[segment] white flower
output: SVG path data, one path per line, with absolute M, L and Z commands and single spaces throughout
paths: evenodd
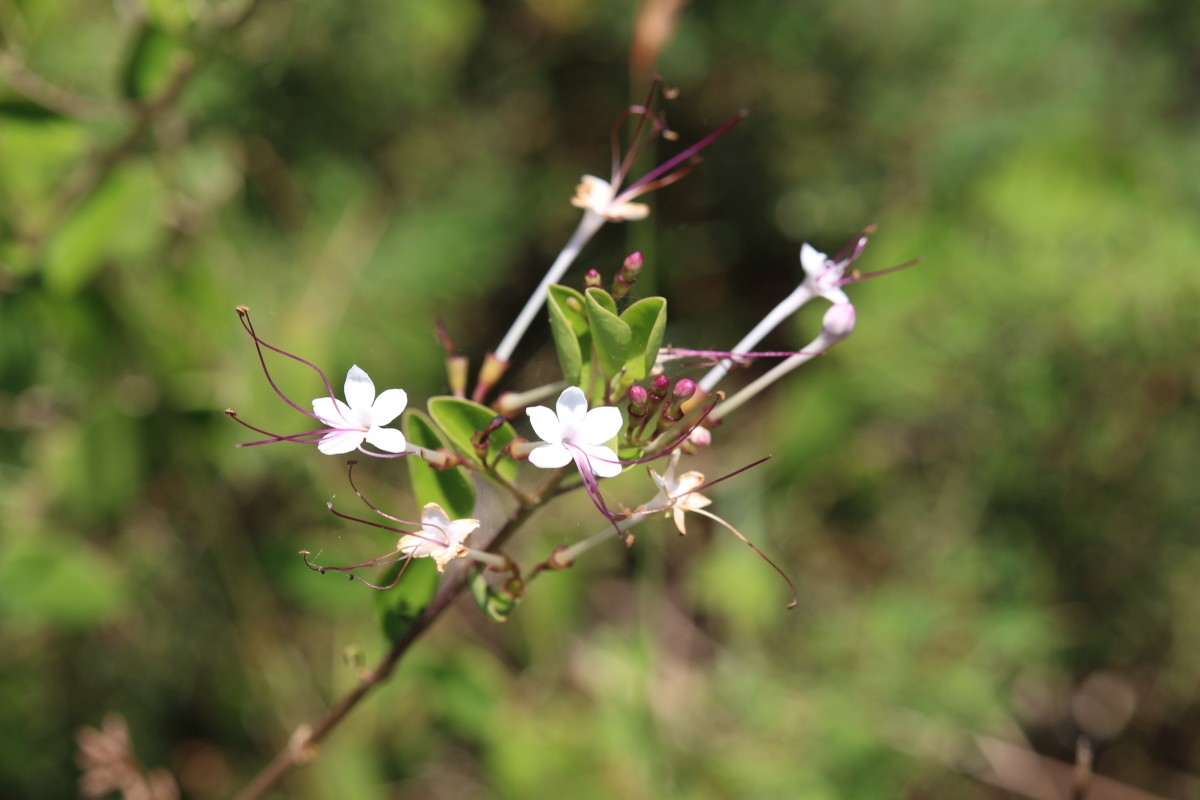
M 814 295 L 820 295 L 835 304 L 851 302 L 841 287 L 845 271 L 857 255 L 857 251 L 848 258 L 840 262 L 832 262 L 826 254 L 818 251 L 806 242 L 801 248 L 800 257 L 801 264 L 806 275 L 806 281 Z
M 710 499 L 694 491 L 705 482 L 705 476 L 697 471 L 688 471 L 676 477 L 676 472 L 681 454 L 680 450 L 673 452 L 665 473 L 661 476 L 650 467 L 649 472 L 661 493 L 647 506 L 647 510 L 668 509 L 672 511 L 674 521 L 681 535 L 686 534 L 684 515 L 686 511 L 701 509 L 711 504 Z
M 445 565 L 456 558 L 467 555 L 467 548 L 462 544 L 466 537 L 480 526 L 480 521 L 476 519 L 466 519 L 450 520 L 446 512 L 436 503 L 431 502 L 424 506 L 421 518 L 422 532 L 418 534 L 406 534 L 398 540 L 397 549 L 402 553 L 414 558 L 431 557 L 435 562 L 439 572 L 444 571 Z
M 389 389 L 376 397 L 374 384 L 365 371 L 354 364 L 348 372 L 344 387 L 346 402 L 327 396 L 312 400 L 313 411 L 320 421 L 333 429 L 322 438 L 318 445 L 320 452 L 330 455 L 347 453 L 355 450 L 365 441 L 381 450 L 392 453 L 404 452 L 407 441 L 398 429 L 381 427 L 390 423 L 404 411 L 407 403 L 407 393 L 400 389 Z
M 649 206 L 641 203 L 625 202 L 614 204 L 615 189 L 609 182 L 592 175 L 584 175 L 576 188 L 576 193 L 570 202 L 576 207 L 594 212 L 613 222 L 644 219 L 649 215 Z
M 529 407 L 526 411 L 534 430 L 544 443 L 529 453 L 529 461 L 539 468 L 554 469 L 565 466 L 573 460 L 575 453 L 582 454 L 594 475 L 601 477 L 613 477 L 621 473 L 622 467 L 612 449 L 605 444 L 617 435 L 623 424 L 621 413 L 616 407 L 606 406 L 588 410 L 587 400 L 581 387 L 568 387 L 561 394 L 556 403 L 557 414 L 544 406 Z

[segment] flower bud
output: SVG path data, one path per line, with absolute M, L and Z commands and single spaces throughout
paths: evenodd
M 620 299 L 626 296 L 636 281 L 637 275 L 643 264 L 644 260 L 641 252 L 634 252 L 627 257 L 614 279 L 612 292 L 614 299 Z
M 646 414 L 649 396 L 647 391 L 643 386 L 635 384 L 631 386 L 628 393 L 629 403 L 629 413 L 631 417 L 636 416 L 640 417 Z
M 712 439 L 711 433 L 708 428 L 698 424 L 691 432 L 688 437 L 687 442 L 695 448 L 701 448 L 710 446 Z
M 655 377 L 651 383 L 650 394 L 656 399 L 660 401 L 665 398 L 670 385 L 670 381 L 666 375 L 660 374 Z
M 584 280 L 584 284 L 585 288 L 599 288 L 603 282 L 600 273 L 595 268 L 589 270 L 585 273 Z
M 689 378 L 683 378 L 676 382 L 673 388 L 672 393 L 673 400 L 677 402 L 682 402 L 692 397 L 695 393 L 696 389 L 696 385 L 695 381 Z
M 849 336 L 854 330 L 856 323 L 856 313 L 853 305 L 849 302 L 833 304 L 825 313 L 822 324 L 822 334 L 828 340 L 828 344 L 833 344 Z

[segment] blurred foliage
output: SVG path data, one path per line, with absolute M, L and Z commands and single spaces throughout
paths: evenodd
M 1200 497 L 1191 472 L 1199 447 L 1200 227 L 1199 5 L 1176 0 L 744 2 L 687 6 L 658 66 L 684 92 L 667 114 L 688 142 L 746 105 L 752 113 L 682 185 L 659 193 L 652 221 L 604 230 L 567 282 L 592 265 L 609 275 L 633 247 L 649 256 L 640 288 L 670 297 L 669 343 L 726 348 L 798 281 L 801 240 L 832 252 L 868 221 L 881 226 L 861 265 L 866 271 L 924 255 L 921 266 L 852 288 L 860 327 L 840 348 L 722 427 L 701 468 L 714 477 L 771 451 L 775 460 L 714 490 L 717 508 L 794 575 L 802 605 L 788 614 L 782 584 L 739 543 L 699 524 L 681 541 L 667 522 L 536 584 L 505 626 L 488 622 L 464 599 L 283 792 L 291 797 L 591 797 L 651 798 L 988 796 L 972 735 L 1003 737 L 1068 762 L 1080 732 L 1096 739 L 1098 772 L 1170 798 L 1196 795 L 1200 734 Z M 11 796 L 68 796 L 75 791 L 74 731 L 120 711 L 143 763 L 170 767 L 188 797 L 225 797 L 353 681 L 359 653 L 370 663 L 383 651 L 369 590 L 303 569 L 301 547 L 347 562 L 379 552 L 371 532 L 330 518 L 323 501 L 346 486 L 342 463 L 283 446 L 245 450 L 221 408 L 278 428 L 296 421 L 265 384 L 232 307 L 249 304 L 264 336 L 338 374 L 352 362 L 418 398 L 445 391 L 432 322 L 440 314 L 462 350 L 477 357 L 495 343 L 577 219 L 567 201 L 581 172 L 605 172 L 610 120 L 645 84 L 629 67 L 629 42 L 655 19 L 632 2 L 235 0 L 0 1 L 0 769 Z M 563 499 L 514 548 L 532 559 L 592 531 L 590 506 Z M 554 375 L 548 325 L 521 349 L 514 386 Z M 370 496 L 403 507 L 404 468 L 373 463 Z M 805 314 L 769 346 L 797 348 L 819 321 Z M 287 391 L 317 396 L 309 373 L 279 369 Z

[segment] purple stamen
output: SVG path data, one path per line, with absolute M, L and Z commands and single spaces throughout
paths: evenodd
M 322 381 L 330 398 L 336 400 L 333 388 L 324 373 L 314 364 L 296 355 L 283 350 L 264 341 L 257 335 L 249 316 L 249 309 L 245 306 L 239 306 L 236 310 L 244 328 L 251 336 L 255 344 L 262 368 L 269 383 L 278 396 L 293 408 L 310 417 L 318 418 L 313 412 L 295 403 L 279 389 L 268 369 L 262 349 L 263 346 L 276 353 L 305 365 L 318 374 Z
M 630 185 L 613 200 L 615 204 L 632 198 L 657 186 L 647 187 L 654 181 L 671 172 L 722 136 L 739 123 L 748 115 L 748 110 L 743 109 L 719 127 L 700 140 L 657 167 Z

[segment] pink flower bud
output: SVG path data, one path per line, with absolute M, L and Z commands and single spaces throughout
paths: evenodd
M 692 397 L 695 393 L 696 389 L 696 385 L 695 381 L 689 378 L 683 378 L 675 383 L 672 392 L 673 399 L 676 401 L 684 401 Z
M 822 333 L 829 339 L 831 343 L 839 341 L 849 336 L 854 330 L 856 323 L 856 313 L 853 305 L 848 302 L 833 304 L 825 313 L 822 324 Z
M 645 416 L 647 409 L 647 405 L 649 397 L 647 391 L 643 386 L 635 384 L 631 386 L 628 393 L 629 403 L 629 412 L 631 416 Z
M 589 270 L 585 273 L 584 280 L 584 284 L 585 288 L 599 288 L 603 282 L 600 273 L 595 268 Z

